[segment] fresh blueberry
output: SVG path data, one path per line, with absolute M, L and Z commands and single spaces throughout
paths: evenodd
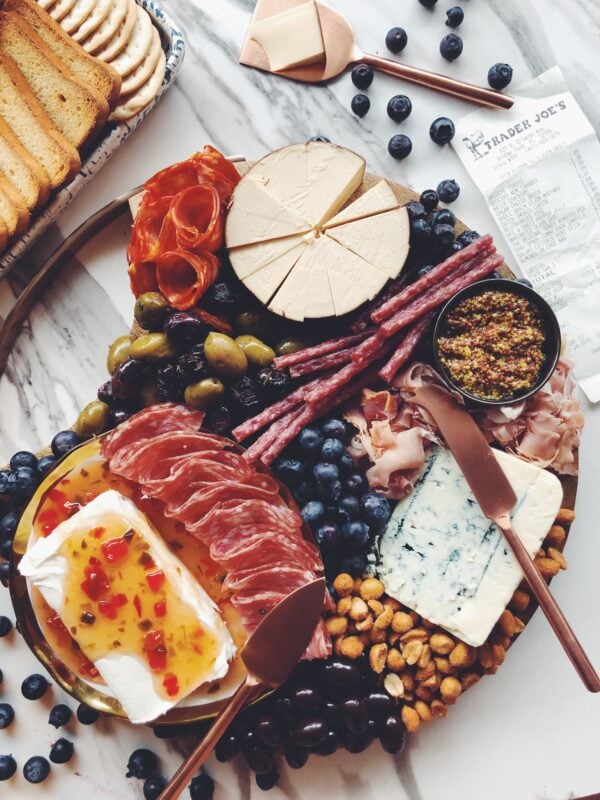
M 339 460 L 338 465 L 340 471 L 340 475 L 344 477 L 350 474 L 355 468 L 353 459 L 346 451 Z
M 10 565 L 9 561 L 5 560 L 5 561 L 0 562 L 0 581 L 6 584 L 8 580 L 10 573 Z
M 7 537 L 12 538 L 16 531 L 19 520 L 19 515 L 15 512 L 9 512 L 0 518 L 0 537 L 5 538 Z
M 56 434 L 52 440 L 51 445 L 52 452 L 56 458 L 60 458 L 69 452 L 75 447 L 81 443 L 81 440 L 75 432 L 71 430 L 65 430 Z
M 463 246 L 459 242 L 455 240 L 450 246 L 449 249 L 449 254 L 452 254 L 458 252 L 463 249 Z
M 336 504 L 341 495 L 342 489 L 342 483 L 338 480 L 334 480 L 328 483 L 319 483 L 317 486 L 317 496 L 327 505 Z
M 370 99 L 366 95 L 362 94 L 357 94 L 352 98 L 351 105 L 351 109 L 354 114 L 361 118 L 365 116 L 370 109 Z
M 304 505 L 315 496 L 316 489 L 312 480 L 304 479 L 293 489 L 293 493 L 296 500 L 300 505 Z
M 496 279 L 501 279 L 504 277 L 500 272 L 499 270 L 494 270 L 486 276 L 483 280 Z
M 321 450 L 321 459 L 326 462 L 333 463 L 337 463 L 345 451 L 344 443 L 340 439 L 334 438 L 329 438 L 324 441 Z
M 358 519 L 361 514 L 360 503 L 358 498 L 354 495 L 346 495 L 341 497 L 338 504 L 338 516 L 340 520 L 344 522 Z
M 40 458 L 38 464 L 38 471 L 41 476 L 45 476 L 53 467 L 56 463 L 57 460 L 55 456 L 51 455 L 47 455 Z
M 452 28 L 456 28 L 460 26 L 464 19 L 464 10 L 460 7 L 456 6 L 448 9 L 446 12 L 447 19 L 445 24 Z
M 427 212 L 431 212 L 437 207 L 439 200 L 438 196 L 436 191 L 432 189 L 427 189 L 422 192 L 420 198 L 420 202 L 423 206 Z
M 189 787 L 190 796 L 191 800 L 212 800 L 214 793 L 214 782 L 210 775 L 204 772 L 202 772 L 194 777 Z
M 12 470 L 16 470 L 19 467 L 28 467 L 35 470 L 38 466 L 38 460 L 36 455 L 28 451 L 19 451 L 12 456 L 10 460 L 10 466 Z
M 452 120 L 447 117 L 437 117 L 432 123 L 430 127 L 429 134 L 433 142 L 439 145 L 444 145 L 449 143 L 453 138 L 455 134 L 455 126 Z
M 29 700 L 37 700 L 44 696 L 50 685 L 46 678 L 39 674 L 32 674 L 23 681 L 21 685 L 21 692 L 24 697 Z
M 419 3 L 423 6 L 430 9 L 434 7 L 437 2 L 437 0 L 419 0 Z
M 323 440 L 321 433 L 316 426 L 307 426 L 302 429 L 298 437 L 298 444 L 303 453 L 307 455 L 316 455 L 320 450 Z
M 49 756 L 50 761 L 56 764 L 63 764 L 68 762 L 72 758 L 74 750 L 74 746 L 72 742 L 64 738 L 61 738 L 52 744 Z
M 456 218 L 453 212 L 449 209 L 441 209 L 434 212 L 432 216 L 432 225 L 437 225 L 441 224 L 455 226 Z
M 34 756 L 27 760 L 23 767 L 23 774 L 26 780 L 31 783 L 36 784 L 43 782 L 50 775 L 50 765 L 47 759 L 40 756 Z
M 407 119 L 410 115 L 412 111 L 412 103 L 408 96 L 402 95 L 394 95 L 389 101 L 387 107 L 387 114 L 394 122 L 401 122 Z
M 453 203 L 458 197 L 460 192 L 460 188 L 457 182 L 453 179 L 447 179 L 440 182 L 437 187 L 437 192 L 441 201 L 447 203 Z
M 290 486 L 296 486 L 301 480 L 303 475 L 304 467 L 303 463 L 297 459 L 291 458 L 281 458 L 275 465 L 274 471 L 277 477 L 283 482 Z
M 12 540 L 9 538 L 0 541 L 0 556 L 4 559 L 9 559 L 12 549 Z
M 2 703 L 0 706 L 0 729 L 5 729 L 10 726 L 14 719 L 15 713 L 13 708 L 10 704 L 6 703 Z
M 362 496 L 360 501 L 363 517 L 368 524 L 373 527 L 380 528 L 388 522 L 391 512 L 388 500 L 384 495 L 374 492 L 369 492 Z
M 146 779 L 156 770 L 158 762 L 156 756 L 151 750 L 144 748 L 140 748 L 132 752 L 128 760 L 126 777 L 133 777 L 139 779 Z
M 25 499 L 31 497 L 38 485 L 39 485 L 40 477 L 37 471 L 29 467 L 19 467 L 11 473 L 8 480 L 8 488 L 9 494 L 18 499 Z
M 367 64 L 362 63 L 357 65 L 352 69 L 351 76 L 352 82 L 358 89 L 365 90 L 372 84 L 374 76 L 373 69 Z
M 455 34 L 448 34 L 441 40 L 439 48 L 441 54 L 443 58 L 451 62 L 457 59 L 461 55 L 463 48 L 463 43 L 461 38 Z
M 423 204 L 417 201 L 411 200 L 405 206 L 407 210 L 410 220 L 419 219 L 424 219 L 426 216 L 426 210 Z
M 80 703 L 76 711 L 77 720 L 82 724 L 87 725 L 92 725 L 100 718 L 100 712 L 83 703 Z
M 0 470 L 0 494 L 5 494 L 8 492 L 9 478 L 12 473 L 8 470 L 4 469 L 5 470 Z
M 369 541 L 369 530 L 365 522 L 359 520 L 355 520 L 345 523 L 342 527 L 342 533 L 344 545 L 351 550 L 362 550 Z
M 488 84 L 494 89 L 501 90 L 507 87 L 511 82 L 513 75 L 513 70 L 511 66 L 505 63 L 496 63 L 488 70 Z
M 51 710 L 49 716 L 49 724 L 58 729 L 60 727 L 67 725 L 73 716 L 72 710 L 66 704 L 56 704 Z
M 313 526 L 320 522 L 325 517 L 325 506 L 321 501 L 315 500 L 310 500 L 301 510 L 301 515 L 303 520 L 310 525 Z
M 432 238 L 438 245 L 446 246 L 450 245 L 454 239 L 454 229 L 452 225 L 439 224 L 432 227 Z
M 424 265 L 420 267 L 417 271 L 417 277 L 421 277 L 427 274 L 433 270 L 434 269 L 434 265 L 429 264 L 431 265 Z
M 344 482 L 344 489 L 350 494 L 360 496 L 368 491 L 368 482 L 364 475 L 358 473 L 354 473 L 349 475 Z
M 348 432 L 347 427 L 343 420 L 335 418 L 331 418 L 324 421 L 321 426 L 321 432 L 325 438 L 335 438 L 340 439 L 344 442 L 347 442 Z
M 457 241 L 464 247 L 465 247 L 471 244 L 481 236 L 477 231 L 471 230 L 462 232 L 457 238 Z
M 9 779 L 15 774 L 17 767 L 16 761 L 11 754 L 7 755 L 0 755 L 0 781 L 4 781 Z
M 386 46 L 389 51 L 396 54 L 402 51 L 406 47 L 408 39 L 406 31 L 400 27 L 393 27 L 388 32 L 385 39 Z
M 317 142 L 330 143 L 331 141 L 328 137 L 319 134 L 311 137 L 306 141 L 311 142 Z
M 340 530 L 337 524 L 330 522 L 326 522 L 318 527 L 315 532 L 315 539 L 319 548 L 325 551 L 330 551 L 335 549 L 340 542 Z
M 0 637 L 2 638 L 9 634 L 13 627 L 12 621 L 8 617 L 4 616 L 0 616 Z
M 411 240 L 415 242 L 426 242 L 431 238 L 432 230 L 432 226 L 424 219 L 419 219 L 412 221 L 410 226 Z
M 515 282 L 523 285 L 529 288 L 533 289 L 533 285 L 531 281 L 529 279 L 523 278 L 518 278 Z
M 399 160 L 405 159 L 410 153 L 412 149 L 412 142 L 408 136 L 402 134 L 398 134 L 391 137 L 388 144 L 388 151 L 391 156 L 396 159 Z
M 365 573 L 367 566 L 367 559 L 365 555 L 361 553 L 353 553 L 342 556 L 337 567 L 342 572 L 347 572 L 353 577 L 360 577 Z
M 167 785 L 167 781 L 163 776 L 153 775 L 146 779 L 143 785 L 143 795 L 146 800 L 158 800 Z
M 326 462 L 319 462 L 314 466 L 313 471 L 314 477 L 318 484 L 324 484 L 331 483 L 339 479 L 339 469 L 337 465 Z

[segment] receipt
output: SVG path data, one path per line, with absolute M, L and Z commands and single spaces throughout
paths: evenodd
M 514 91 L 515 105 L 508 111 L 480 109 L 461 119 L 457 125 L 453 146 L 467 170 L 481 191 L 511 250 L 518 267 L 550 304 L 557 315 L 581 387 L 592 402 L 600 402 L 600 143 L 591 125 L 569 91 L 560 69 L 556 66 Z

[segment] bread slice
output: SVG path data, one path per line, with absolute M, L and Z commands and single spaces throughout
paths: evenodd
M 5 223 L 0 216 L 0 255 L 4 251 L 8 243 L 8 232 L 7 227 Z
M 31 90 L 41 104 L 57 130 L 61 133 L 78 149 L 82 148 L 101 131 L 109 113 L 108 103 L 104 97 L 93 91 L 84 83 L 74 78 L 31 27 L 18 17 L 0 11 L 0 52 L 11 57 L 27 81 Z
M 66 33 L 56 21 L 33 0 L 5 0 L 2 8 L 10 16 L 18 16 L 32 27 L 37 34 L 52 51 L 65 65 L 75 77 L 97 90 L 107 101 L 112 109 L 120 95 L 121 79 L 115 68 L 90 55 Z
M 7 226 L 9 238 L 22 234 L 26 229 L 29 223 L 30 216 L 23 202 L 23 200 L 2 173 L 0 173 L 0 215 L 5 222 Z
M 12 59 L 5 55 L 0 55 L 0 115 L 29 153 L 47 171 L 52 189 L 58 188 L 73 178 L 79 170 L 81 163 L 77 150 L 54 127 Z
M 38 162 L 32 157 L 0 116 L 0 169 L 23 198 L 30 213 L 36 208 L 42 206 L 47 202 L 51 188 L 48 174 Z

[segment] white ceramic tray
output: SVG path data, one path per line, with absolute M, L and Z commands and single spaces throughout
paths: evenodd
M 103 136 L 86 157 L 77 176 L 54 196 L 44 209 L 34 220 L 28 229 L 0 258 L 0 277 L 5 276 L 15 263 L 47 228 L 56 221 L 62 212 L 89 181 L 94 177 L 120 146 L 133 132 L 173 83 L 182 63 L 185 50 L 184 38 L 178 27 L 154 0 L 136 0 L 149 13 L 160 34 L 166 57 L 165 77 L 161 89 L 153 101 L 136 116 L 122 123 L 107 123 Z

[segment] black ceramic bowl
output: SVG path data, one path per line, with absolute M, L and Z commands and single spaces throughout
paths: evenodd
M 433 358 L 436 369 L 450 388 L 460 394 L 470 405 L 499 406 L 519 402 L 535 394 L 548 380 L 555 368 L 561 351 L 561 335 L 558 320 L 548 303 L 536 292 L 526 285 L 509 279 L 486 279 L 470 285 L 456 294 L 443 306 L 436 319 L 433 334 Z M 483 293 L 489 290 L 496 290 L 508 292 L 524 297 L 537 308 L 541 316 L 544 328 L 545 338 L 543 345 L 544 360 L 537 379 L 530 388 L 499 399 L 490 399 L 469 393 L 456 384 L 442 363 L 439 357 L 437 343 L 448 314 L 463 300 Z

